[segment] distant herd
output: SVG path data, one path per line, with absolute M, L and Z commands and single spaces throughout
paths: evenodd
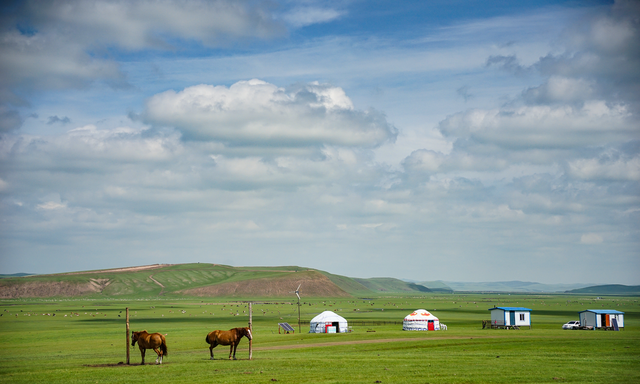
M 214 360 L 213 348 L 219 345 L 230 345 L 229 359 L 237 360 L 235 356 L 237 347 L 242 337 L 247 337 L 248 340 L 252 340 L 252 333 L 248 326 L 243 328 L 234 328 L 227 331 L 216 330 L 207 334 L 205 340 L 209 345 L 210 355 L 210 359 Z M 138 343 L 142 358 L 141 365 L 144 365 L 145 355 L 146 349 L 153 349 L 157 355 L 156 364 L 162 364 L 163 357 L 168 355 L 167 346 L 165 336 L 160 333 L 149 334 L 145 329 L 144 331 L 132 332 L 131 336 L 132 340 L 132 346 Z

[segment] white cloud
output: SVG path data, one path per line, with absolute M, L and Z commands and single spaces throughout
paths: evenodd
M 386 120 L 383 115 L 373 110 L 363 111 L 354 110 L 350 100 L 340 88 L 312 83 L 289 92 L 272 84 L 258 80 L 237 82 L 229 87 L 222 86 L 200 85 L 187 88 L 179 92 L 169 91 L 153 96 L 147 101 L 145 115 L 147 122 L 157 125 L 174 127 L 182 132 L 185 138 L 196 140 L 212 140 L 235 145 L 295 147 L 304 146 L 332 145 L 374 147 L 395 139 L 396 131 Z
M 580 108 L 568 105 L 554 106 L 527 106 L 489 110 L 471 110 L 450 116 L 440 123 L 439 127 L 444 136 L 468 140 L 470 145 L 493 146 L 508 150 L 542 149 L 547 150 L 581 148 L 585 146 L 602 144 L 604 142 L 623 142 L 634 138 L 637 131 L 637 123 L 624 105 L 610 105 L 603 101 L 585 102 Z
M 591 244 L 589 245 L 596 244 L 600 244 L 604 241 L 601 235 L 594 233 L 586 233 L 581 236 L 580 241 L 581 243 L 586 244 Z
M 578 179 L 587 180 L 607 180 L 630 181 L 640 181 L 640 156 L 636 156 L 630 159 L 618 159 L 614 160 L 606 159 L 577 159 L 569 162 L 567 172 L 571 176 Z
M 323 8 L 312 6 L 301 6 L 292 9 L 285 13 L 282 17 L 287 23 L 297 28 L 304 27 L 310 25 L 329 22 L 341 17 L 344 13 L 344 11 L 340 11 L 332 8 Z
M 223 0 L 212 1 L 196 0 L 177 1 L 149 0 L 126 2 L 111 0 L 100 0 L 88 1 L 78 0 L 50 1 L 20 1 L 12 17 L 5 16 L 4 25 L 10 27 L 0 33 L 0 85 L 4 87 L 26 86 L 31 89 L 74 88 L 83 87 L 96 80 L 103 80 L 117 86 L 126 86 L 126 80 L 118 64 L 111 60 L 109 50 L 114 48 L 126 51 L 181 49 L 185 41 L 193 40 L 204 45 L 216 47 L 228 45 L 243 39 L 268 39 L 284 35 L 286 31 L 283 25 L 275 20 L 269 9 L 258 4 Z M 23 24 L 25 20 L 29 21 L 26 32 L 19 31 L 17 26 Z
M 536 104 L 566 103 L 570 103 L 578 101 L 582 102 L 591 98 L 594 91 L 591 83 L 583 79 L 578 79 L 556 76 L 552 76 L 543 84 L 537 87 L 531 88 L 524 92 L 523 97 L 527 100 Z
M 56 210 L 66 208 L 66 204 L 50 201 L 47 202 L 37 205 L 38 210 L 39 209 L 46 210 Z

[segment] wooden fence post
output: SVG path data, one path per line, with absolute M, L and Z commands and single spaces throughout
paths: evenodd
M 252 338 L 250 341 L 249 339 L 249 360 L 252 360 L 252 343 L 253 338 L 252 321 L 252 304 L 253 303 L 249 302 L 249 328 L 251 332 Z
M 129 315 L 129 309 L 127 306 L 126 311 L 126 364 L 130 366 L 130 350 L 129 346 L 130 342 L 130 336 Z

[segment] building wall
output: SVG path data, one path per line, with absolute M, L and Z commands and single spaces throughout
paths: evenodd
M 516 311 L 515 314 L 515 321 L 516 319 L 515 325 L 520 326 L 529 326 L 531 325 L 530 312 L 528 311 Z M 521 314 L 524 315 L 522 320 L 520 320 Z
M 506 325 L 505 322 L 505 311 L 500 309 L 495 309 L 490 311 L 491 315 L 491 321 L 492 325 L 498 325 L 502 326 Z
M 595 328 L 599 328 L 608 326 L 602 320 L 602 315 L 597 313 L 591 312 L 581 312 L 580 315 L 580 320 L 581 326 L 591 326 Z M 624 327 L 624 314 L 609 314 L 610 322 L 614 317 L 617 322 L 619 327 Z
M 515 324 L 511 324 L 511 314 L 513 311 L 507 311 L 500 309 L 495 309 L 490 311 L 491 313 L 491 321 L 492 325 L 507 326 L 530 326 L 531 324 L 530 311 L 515 311 Z M 520 316 L 522 314 L 524 315 L 524 319 L 520 321 Z

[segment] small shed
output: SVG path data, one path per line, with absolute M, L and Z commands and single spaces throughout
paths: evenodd
M 403 330 L 412 331 L 427 331 L 440 330 L 439 319 L 428 311 L 424 309 L 418 309 L 411 313 L 406 316 L 403 321 Z
M 523 326 L 527 326 L 531 329 L 531 309 L 520 307 L 495 307 L 489 309 L 491 316 L 491 325 L 495 328 L 513 328 Z
M 624 313 L 616 310 L 608 310 L 610 309 L 601 310 L 589 309 L 584 311 L 579 312 L 579 318 L 581 327 L 585 327 L 593 329 L 603 328 L 604 329 L 609 329 L 624 328 Z
M 309 333 L 344 333 L 348 332 L 348 323 L 346 319 L 332 311 L 324 311 L 318 315 L 313 318 L 310 323 L 310 329 Z

